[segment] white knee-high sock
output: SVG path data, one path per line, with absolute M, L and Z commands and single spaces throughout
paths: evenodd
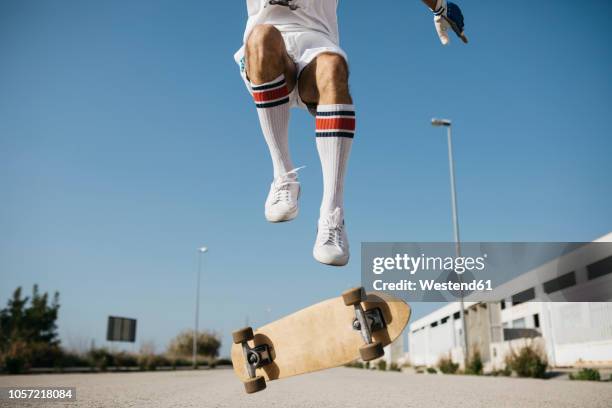
M 354 105 L 336 104 L 332 105 L 319 105 L 317 109 L 316 124 L 316 143 L 322 167 L 324 190 L 320 211 L 322 216 L 332 211 L 337 207 L 343 208 L 344 178 L 355 130 L 355 112 Z
M 288 146 L 288 130 L 290 113 L 289 110 L 289 93 L 284 74 L 272 81 L 267 83 L 255 85 L 251 84 L 252 91 L 256 106 L 263 134 L 268 146 L 272 160 L 275 178 L 288 172 L 294 168 L 290 156 Z

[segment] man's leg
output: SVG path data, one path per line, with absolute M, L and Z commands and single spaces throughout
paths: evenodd
M 345 265 L 349 258 L 349 249 L 344 224 L 343 203 L 344 180 L 355 129 L 355 111 L 349 91 L 348 82 L 348 68 L 343 56 L 326 53 L 319 56 L 304 69 L 298 85 L 303 102 L 317 104 L 316 125 L 316 142 L 322 167 L 324 190 L 320 209 L 319 230 L 313 253 L 316 259 L 323 263 L 340 266 Z
M 295 65 L 287 54 L 282 34 L 272 25 L 258 25 L 253 29 L 246 43 L 246 65 L 247 75 L 250 81 L 263 134 L 269 148 L 274 170 L 274 179 L 265 206 L 265 214 L 267 219 L 272 222 L 288 221 L 296 217 L 298 212 L 297 200 L 299 193 L 299 186 L 290 156 L 288 145 L 289 105 L 289 94 L 295 85 L 296 69 Z

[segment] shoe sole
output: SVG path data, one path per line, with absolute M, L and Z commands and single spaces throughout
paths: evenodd
M 297 217 L 299 213 L 298 209 L 295 210 L 295 211 L 278 219 L 272 219 L 268 217 L 268 215 L 265 216 L 266 220 L 271 223 L 279 223 L 291 221 Z
M 323 261 L 317 258 L 315 254 L 313 252 L 313 258 L 318 262 L 325 265 L 338 267 L 345 266 L 349 263 L 350 256 L 348 256 L 339 260 L 328 262 Z

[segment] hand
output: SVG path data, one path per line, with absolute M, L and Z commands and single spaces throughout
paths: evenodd
M 456 4 L 442 0 L 437 0 L 436 6 L 434 10 L 434 23 L 440 40 L 443 45 L 447 45 L 450 41 L 448 34 L 448 28 L 452 29 L 462 40 L 466 44 L 468 40 L 464 33 L 464 20 L 463 15 L 460 9 Z

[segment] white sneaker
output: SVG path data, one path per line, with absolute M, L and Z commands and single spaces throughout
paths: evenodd
M 298 203 L 300 192 L 300 184 L 297 180 L 297 173 L 302 167 L 292 170 L 281 176 L 275 178 L 271 185 L 269 193 L 265 203 L 265 217 L 270 222 L 280 222 L 289 221 L 297 217 L 299 210 Z
M 337 266 L 343 266 L 347 264 L 349 259 L 349 246 L 343 216 L 343 210 L 338 207 L 334 211 L 319 219 L 317 235 L 313 251 L 313 255 L 316 260 L 325 264 Z

